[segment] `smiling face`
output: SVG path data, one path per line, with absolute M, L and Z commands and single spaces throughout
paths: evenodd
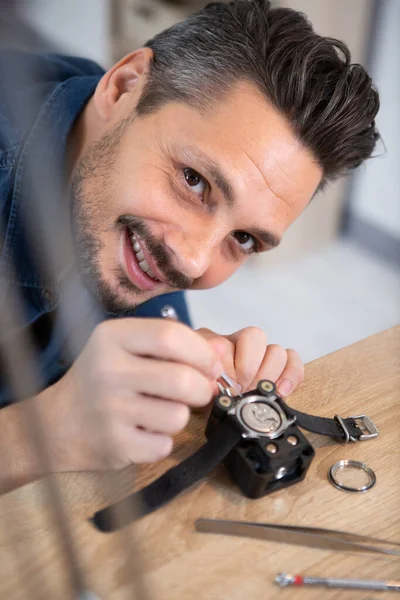
M 83 275 L 88 285 L 93 288 L 108 311 L 120 313 L 157 295 L 180 289 L 204 289 L 219 285 L 231 276 L 253 253 L 267 251 L 277 245 L 289 227 L 305 209 L 321 181 L 322 171 L 307 149 L 295 137 L 288 123 L 250 84 L 241 82 L 208 112 L 200 112 L 183 104 L 169 103 L 154 114 L 132 118 L 132 96 L 140 94 L 140 86 L 136 80 L 134 86 L 119 94 L 95 97 L 89 110 L 101 113 L 103 129 L 85 148 L 77 161 L 72 180 L 74 218 Z

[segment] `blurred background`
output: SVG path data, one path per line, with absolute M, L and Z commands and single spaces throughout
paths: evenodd
M 232 280 L 215 290 L 189 293 L 189 303 L 195 327 L 207 327 L 221 333 L 229 333 L 252 324 L 267 331 L 269 342 L 296 348 L 307 362 L 399 323 L 400 315 L 400 188 L 398 173 L 400 162 L 400 72 L 398 61 L 400 54 L 400 1 L 395 0 L 281 0 L 274 3 L 298 9 L 306 13 L 319 33 L 344 40 L 350 47 L 354 62 L 362 63 L 368 68 L 380 91 L 382 103 L 378 124 L 385 143 L 378 148 L 377 157 L 348 178 L 332 185 L 317 198 L 288 233 L 280 249 L 251 260 Z M 50 49 L 92 58 L 106 68 L 127 53 L 140 46 L 152 36 L 206 4 L 201 0 L 69 0 L 0 0 L 3 44 L 46 50 Z M 22 35 L 6 40 L 7 22 L 14 18 L 18 10 Z

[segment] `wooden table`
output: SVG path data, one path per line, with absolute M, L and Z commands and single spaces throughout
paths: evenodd
M 383 596 L 377 592 L 329 590 L 318 588 L 279 589 L 272 583 L 276 574 L 283 571 L 298 572 L 312 576 L 353 577 L 383 579 L 400 578 L 400 559 L 324 551 L 249 539 L 195 533 L 193 523 L 199 516 L 335 528 L 400 541 L 400 327 L 380 334 L 307 365 L 305 383 L 290 399 L 290 404 L 300 409 L 325 416 L 367 413 L 377 425 L 381 435 L 375 440 L 349 445 L 339 445 L 319 436 L 308 435 L 316 450 L 316 456 L 304 482 L 256 501 L 245 499 L 230 481 L 223 467 L 162 510 L 117 534 L 107 535 L 96 532 L 87 518 L 103 505 L 132 490 L 132 473 L 126 472 L 116 477 L 82 473 L 58 475 L 57 479 L 69 515 L 80 563 L 90 588 L 104 600 L 134 598 L 132 583 L 136 571 L 143 573 L 142 586 L 151 598 L 166 600 L 204 599 L 211 600 L 332 599 L 369 600 Z M 69 598 L 68 574 L 56 535 L 49 519 L 50 511 L 41 481 L 4 495 L 0 500 L 0 598 L 58 599 Z M 328 469 L 334 462 L 346 458 L 364 461 L 378 474 L 376 486 L 364 494 L 352 494 L 337 490 L 327 480 Z M 178 438 L 174 457 L 158 465 L 141 469 L 136 485 L 143 485 L 189 454 L 202 443 L 204 416 L 195 415 L 187 432 Z M 394 593 L 386 593 L 385 598 L 394 597 Z

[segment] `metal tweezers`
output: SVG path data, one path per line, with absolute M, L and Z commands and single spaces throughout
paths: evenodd
M 318 548 L 326 550 L 376 553 L 400 556 L 400 543 L 357 534 L 320 528 L 262 523 L 207 519 L 201 518 L 194 523 L 198 532 L 249 537 L 269 541 Z

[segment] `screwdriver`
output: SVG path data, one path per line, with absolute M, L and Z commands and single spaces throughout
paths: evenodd
M 331 588 L 358 589 L 381 591 L 400 591 L 400 581 L 380 581 L 353 579 L 312 578 L 299 575 L 292 575 L 284 573 L 281 573 L 276 576 L 275 581 L 280 587 L 293 586 L 301 587 L 304 586 L 319 586 Z

